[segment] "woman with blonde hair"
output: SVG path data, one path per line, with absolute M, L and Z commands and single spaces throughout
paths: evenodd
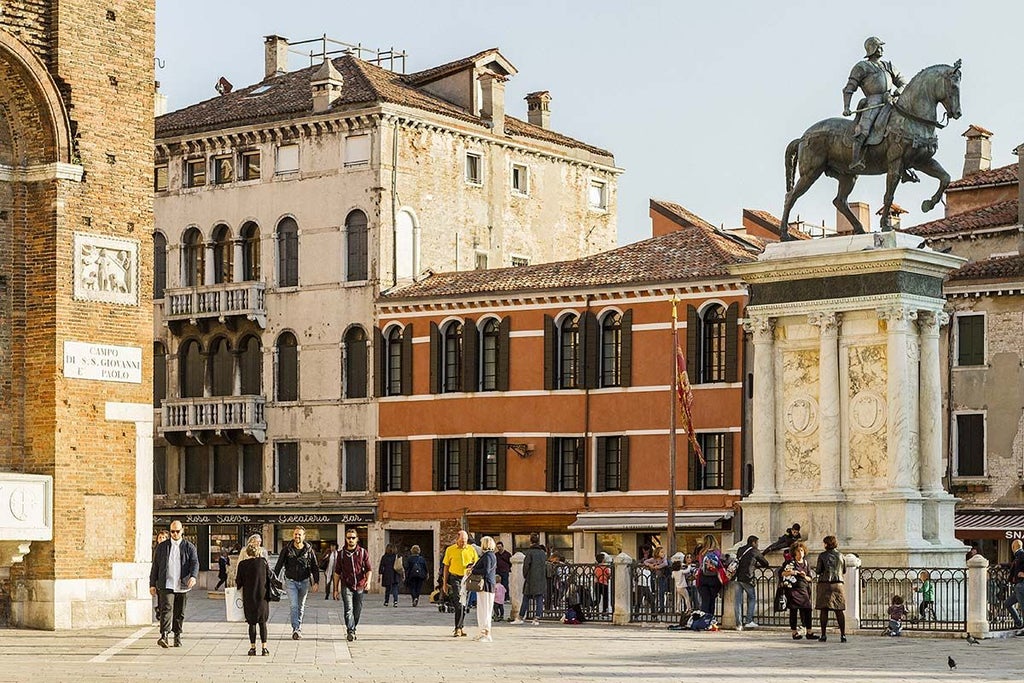
M 267 648 L 267 622 L 269 615 L 269 602 L 267 596 L 267 582 L 269 570 L 268 561 L 263 557 L 262 538 L 257 534 L 250 536 L 246 547 L 242 553 L 245 558 L 238 564 L 236 576 L 236 588 L 241 591 L 245 618 L 247 623 L 250 643 L 249 656 L 256 656 L 256 630 L 258 625 L 262 649 L 262 657 L 270 654 Z
M 475 640 L 486 642 L 492 642 L 491 625 L 493 612 L 497 562 L 495 552 L 496 544 L 493 538 L 485 535 L 480 542 L 482 554 L 473 566 L 470 580 L 474 580 L 474 577 L 481 577 L 481 588 L 477 589 L 477 620 L 480 633 Z

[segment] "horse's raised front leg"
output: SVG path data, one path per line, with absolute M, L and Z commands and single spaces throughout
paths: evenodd
M 856 183 L 857 176 L 848 174 L 838 176 L 838 189 L 837 196 L 833 199 L 833 204 L 840 213 L 850 222 L 854 233 L 859 234 L 865 233 L 865 229 L 857 217 L 850 209 L 848 203 L 848 199 Z
M 922 211 L 926 213 L 932 210 L 939 202 L 942 198 L 947 187 L 950 182 L 950 176 L 935 158 L 930 158 L 925 161 L 914 165 L 914 167 L 929 176 L 937 179 L 939 183 L 936 191 L 932 197 L 922 202 Z

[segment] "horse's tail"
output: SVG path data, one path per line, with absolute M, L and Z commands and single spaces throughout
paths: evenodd
M 786 148 L 785 157 L 786 179 L 786 191 L 791 192 L 795 184 L 796 168 L 798 157 L 798 151 L 801 140 L 800 137 L 790 142 Z

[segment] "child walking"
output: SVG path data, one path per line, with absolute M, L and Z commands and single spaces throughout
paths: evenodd
M 920 595 L 921 599 L 918 615 L 920 620 L 932 619 L 936 619 L 934 608 L 934 596 L 935 588 L 928 571 L 922 570 L 919 575 L 920 585 L 913 589 Z
M 692 607 L 688 585 L 689 576 L 692 572 L 692 567 L 678 560 L 672 562 L 671 571 L 673 581 L 676 607 L 683 613 L 692 611 Z
M 495 585 L 494 595 L 493 618 L 494 621 L 504 621 L 504 603 L 506 596 L 506 590 L 503 584 L 498 581 Z

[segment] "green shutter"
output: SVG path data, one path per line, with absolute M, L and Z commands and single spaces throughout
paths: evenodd
M 723 488 L 730 491 L 734 486 L 734 443 L 735 437 L 734 433 L 730 432 L 723 435 L 723 454 L 722 458 L 723 476 Z
M 379 328 L 374 328 L 374 339 L 373 343 L 374 361 L 373 369 L 374 375 L 374 397 L 380 397 L 384 395 L 384 379 L 387 356 L 384 336 Z
M 545 472 L 546 478 L 546 491 L 551 492 L 556 491 L 556 478 L 557 474 L 556 470 L 557 460 L 555 450 L 557 442 L 555 438 L 546 438 L 546 468 Z
M 597 437 L 596 442 L 596 472 L 595 491 L 602 492 L 606 490 L 607 462 L 607 447 L 608 437 Z
M 596 315 L 590 311 L 585 311 L 581 317 L 580 326 L 581 341 L 580 348 L 581 353 L 577 355 L 577 378 L 578 386 L 582 388 L 599 388 L 600 328 Z
M 507 459 L 508 451 L 506 438 L 499 438 L 497 441 L 497 490 L 507 490 Z
M 433 484 L 433 490 L 438 491 L 443 490 L 443 473 L 444 469 L 443 464 L 444 452 L 442 448 L 442 443 L 440 439 L 435 439 L 432 441 L 433 453 L 433 468 L 432 472 Z
M 689 380 L 691 384 L 697 384 L 702 381 L 695 370 L 699 367 L 698 362 L 698 357 L 700 330 L 701 321 L 694 306 L 688 304 L 687 309 L 687 325 L 685 333 L 686 339 L 686 368 Z
M 402 335 L 401 374 L 401 385 L 402 395 L 413 395 L 413 325 L 410 323 L 405 326 Z
M 965 315 L 957 317 L 958 347 L 958 365 L 965 366 L 975 366 L 984 364 L 984 349 L 985 315 Z
M 726 313 L 726 338 L 725 361 L 725 381 L 731 383 L 736 383 L 738 375 L 738 352 L 739 342 L 738 315 L 739 305 L 736 301 L 728 306 Z
M 507 316 L 500 321 L 498 332 L 497 347 L 497 365 L 496 388 L 499 391 L 508 391 L 510 384 L 510 336 L 511 318 Z
M 622 314 L 621 319 L 620 374 L 620 386 L 624 387 L 628 387 L 632 385 L 632 327 L 633 313 L 631 308 Z
M 554 357 L 557 346 L 556 331 L 554 320 L 551 316 L 545 314 L 544 319 L 544 390 L 551 390 L 555 388 L 554 376 L 555 368 Z M 549 491 L 554 490 L 549 488 Z
M 479 337 L 475 321 L 468 319 L 463 323 L 462 338 L 462 390 L 468 392 L 474 392 L 480 389 L 478 359 Z
M 407 492 L 411 490 L 411 442 L 407 441 L 401 441 L 399 447 L 401 455 L 401 490 Z
M 434 394 L 441 393 L 441 377 L 439 365 L 441 350 L 441 337 L 439 329 L 436 323 L 431 322 L 429 335 L 430 339 L 429 345 L 430 363 L 430 392 Z
M 629 490 L 629 437 L 624 435 L 620 437 L 620 485 L 619 490 L 624 492 Z

